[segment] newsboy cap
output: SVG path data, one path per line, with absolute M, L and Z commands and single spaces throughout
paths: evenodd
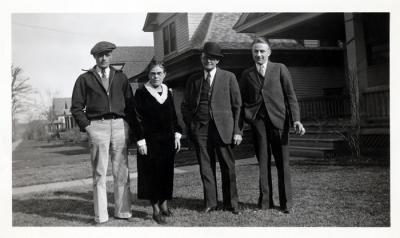
M 90 52 L 92 55 L 96 55 L 103 52 L 110 51 L 114 50 L 116 47 L 116 45 L 110 42 L 105 41 L 101 41 L 94 45 Z
M 213 42 L 206 42 L 203 47 L 203 53 L 205 53 L 205 54 L 219 58 L 222 58 L 223 56 L 220 46 L 217 43 Z

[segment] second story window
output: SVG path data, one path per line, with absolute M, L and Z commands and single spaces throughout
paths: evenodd
M 163 41 L 164 51 L 164 55 L 167 55 L 175 51 L 176 51 L 176 34 L 175 23 L 173 22 L 163 28 Z

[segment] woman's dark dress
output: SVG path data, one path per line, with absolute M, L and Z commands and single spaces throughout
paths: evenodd
M 175 132 L 182 133 L 182 129 L 178 124 L 175 109 L 171 92 L 168 89 L 168 96 L 164 103 L 160 104 L 147 90 L 144 85 L 136 90 L 135 97 L 135 103 L 136 119 L 134 123 L 134 133 L 137 140 L 145 139 L 147 147 L 147 155 L 141 155 L 138 153 L 137 163 L 138 177 L 138 198 L 151 200 L 155 201 L 160 200 L 168 200 L 172 199 L 173 185 L 175 148 L 174 149 Z

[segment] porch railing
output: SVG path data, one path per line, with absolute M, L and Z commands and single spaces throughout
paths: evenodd
M 389 118 L 389 107 L 390 103 L 389 92 L 389 88 L 387 85 L 386 87 L 382 87 L 370 88 L 363 92 L 364 106 L 364 116 L 365 116 L 367 120 L 372 119 L 385 119 Z
M 349 97 L 343 96 L 322 96 L 318 97 L 313 97 L 299 98 L 298 100 L 301 112 L 301 116 L 302 120 L 313 120 L 330 119 L 345 118 L 350 116 L 350 106 Z

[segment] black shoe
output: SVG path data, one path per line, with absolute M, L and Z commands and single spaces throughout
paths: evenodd
M 169 209 L 165 210 L 167 211 L 161 211 L 160 213 L 164 216 L 168 217 L 172 217 L 173 216 L 173 212 Z
M 289 214 L 291 212 L 289 211 L 293 209 L 291 209 L 285 208 L 281 208 L 280 211 L 285 214 Z
M 157 214 L 153 214 L 153 220 L 155 220 L 158 224 L 163 225 L 167 224 L 165 217 L 159 213 Z
M 224 208 L 224 211 L 228 211 L 232 212 L 232 214 L 236 215 L 240 215 L 241 213 L 238 208 L 234 208 L 232 207 L 230 208 Z
M 207 207 L 204 209 L 203 210 L 204 213 L 209 213 L 213 211 L 216 211 L 217 209 L 217 207 L 215 206 L 213 207 Z

